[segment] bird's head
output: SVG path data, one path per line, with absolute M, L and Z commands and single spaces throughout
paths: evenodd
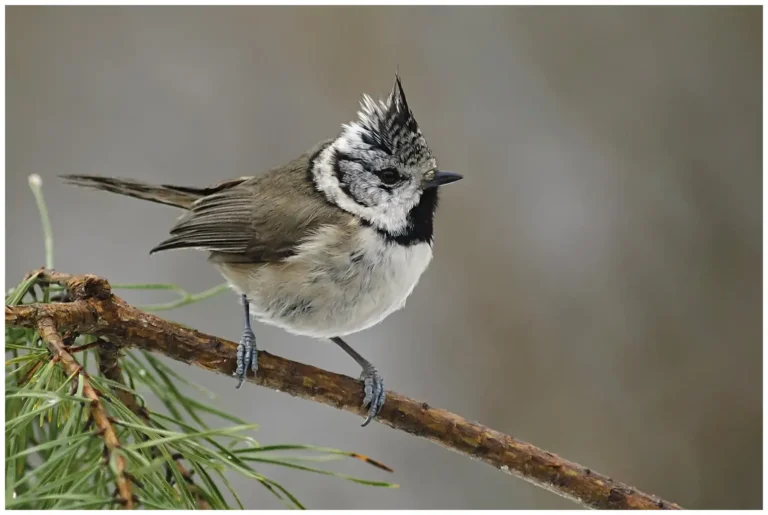
M 364 94 L 357 120 L 344 125 L 340 134 L 315 160 L 313 172 L 316 185 L 330 201 L 379 229 L 395 236 L 406 232 L 412 223 L 408 217 L 423 202 L 429 204 L 421 209 L 429 212 L 430 221 L 437 203 L 437 187 L 461 179 L 460 174 L 438 171 L 436 161 L 407 103 L 400 78 L 396 77 L 394 88 L 385 101 L 377 101 Z

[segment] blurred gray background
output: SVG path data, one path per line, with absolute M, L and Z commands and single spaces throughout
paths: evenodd
M 760 508 L 762 499 L 761 298 L 761 7 L 494 7 L 255 7 L 185 8 L 9 7 L 6 11 L 7 284 L 15 283 L 44 260 L 38 217 L 26 180 L 29 173 L 41 174 L 53 222 L 58 270 L 103 275 L 115 282 L 174 282 L 194 293 L 222 282 L 203 254 L 190 251 L 149 256 L 147 250 L 164 238 L 178 213 L 171 208 L 61 185 L 56 174 L 91 173 L 197 186 L 262 171 L 289 160 L 353 119 L 362 93 L 383 96 L 389 93 L 398 66 L 412 108 L 442 167 L 465 174 L 465 181 L 444 189 L 436 224 L 436 258 L 402 312 L 348 341 L 378 366 L 391 389 L 453 411 L 690 508 Z M 398 490 L 377 489 L 285 469 L 265 469 L 313 508 L 564 508 L 575 506 L 531 485 L 420 439 L 374 424 L 364 430 L 355 416 L 254 386 L 235 391 L 232 379 L 179 364 L 176 369 L 221 395 L 220 406 L 262 426 L 256 436 L 262 444 L 308 443 L 363 452 L 396 468 L 393 477 L 353 462 L 335 469 L 401 484 Z M 357 365 L 335 347 L 259 325 L 255 330 L 262 349 L 354 376 Z M 228 294 L 165 315 L 230 340 L 240 337 L 241 313 L 236 296 Z M 265 490 L 239 478 L 234 481 L 247 508 L 280 508 Z M 168 299 L 147 293 L 124 296 L 143 303 Z

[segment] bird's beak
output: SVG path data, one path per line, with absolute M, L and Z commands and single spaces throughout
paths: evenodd
M 462 175 L 455 173 L 443 171 L 436 171 L 433 178 L 424 184 L 424 189 L 428 189 L 455 182 L 462 179 L 464 177 Z

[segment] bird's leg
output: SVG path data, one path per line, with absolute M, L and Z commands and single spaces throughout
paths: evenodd
M 236 388 L 240 388 L 245 379 L 248 368 L 253 370 L 254 376 L 257 372 L 258 366 L 258 350 L 256 344 L 255 336 L 251 328 L 249 309 L 249 302 L 246 295 L 242 294 L 242 299 L 244 306 L 245 321 L 243 333 L 237 349 L 237 363 L 235 375 L 238 377 L 239 381 Z
M 364 380 L 364 390 L 365 396 L 362 404 L 363 408 L 368 407 L 368 415 L 361 427 L 367 426 L 372 419 L 379 413 L 384 403 L 386 397 L 384 387 L 383 380 L 374 366 L 353 349 L 339 337 L 334 337 L 330 339 L 340 347 L 358 363 L 362 368 L 361 380 Z

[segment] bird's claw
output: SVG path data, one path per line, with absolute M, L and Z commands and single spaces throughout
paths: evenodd
M 362 406 L 364 408 L 368 407 L 368 415 L 361 427 L 367 426 L 374 417 L 379 413 L 383 406 L 386 397 L 383 380 L 375 368 L 371 367 L 363 370 L 361 378 L 364 382 L 364 392 L 365 394 Z
M 258 365 L 258 352 L 254 332 L 249 328 L 245 328 L 237 349 L 237 363 L 235 375 L 239 380 L 236 388 L 239 389 L 242 385 L 246 378 L 247 371 L 249 368 L 253 371 L 254 375 L 257 373 Z

